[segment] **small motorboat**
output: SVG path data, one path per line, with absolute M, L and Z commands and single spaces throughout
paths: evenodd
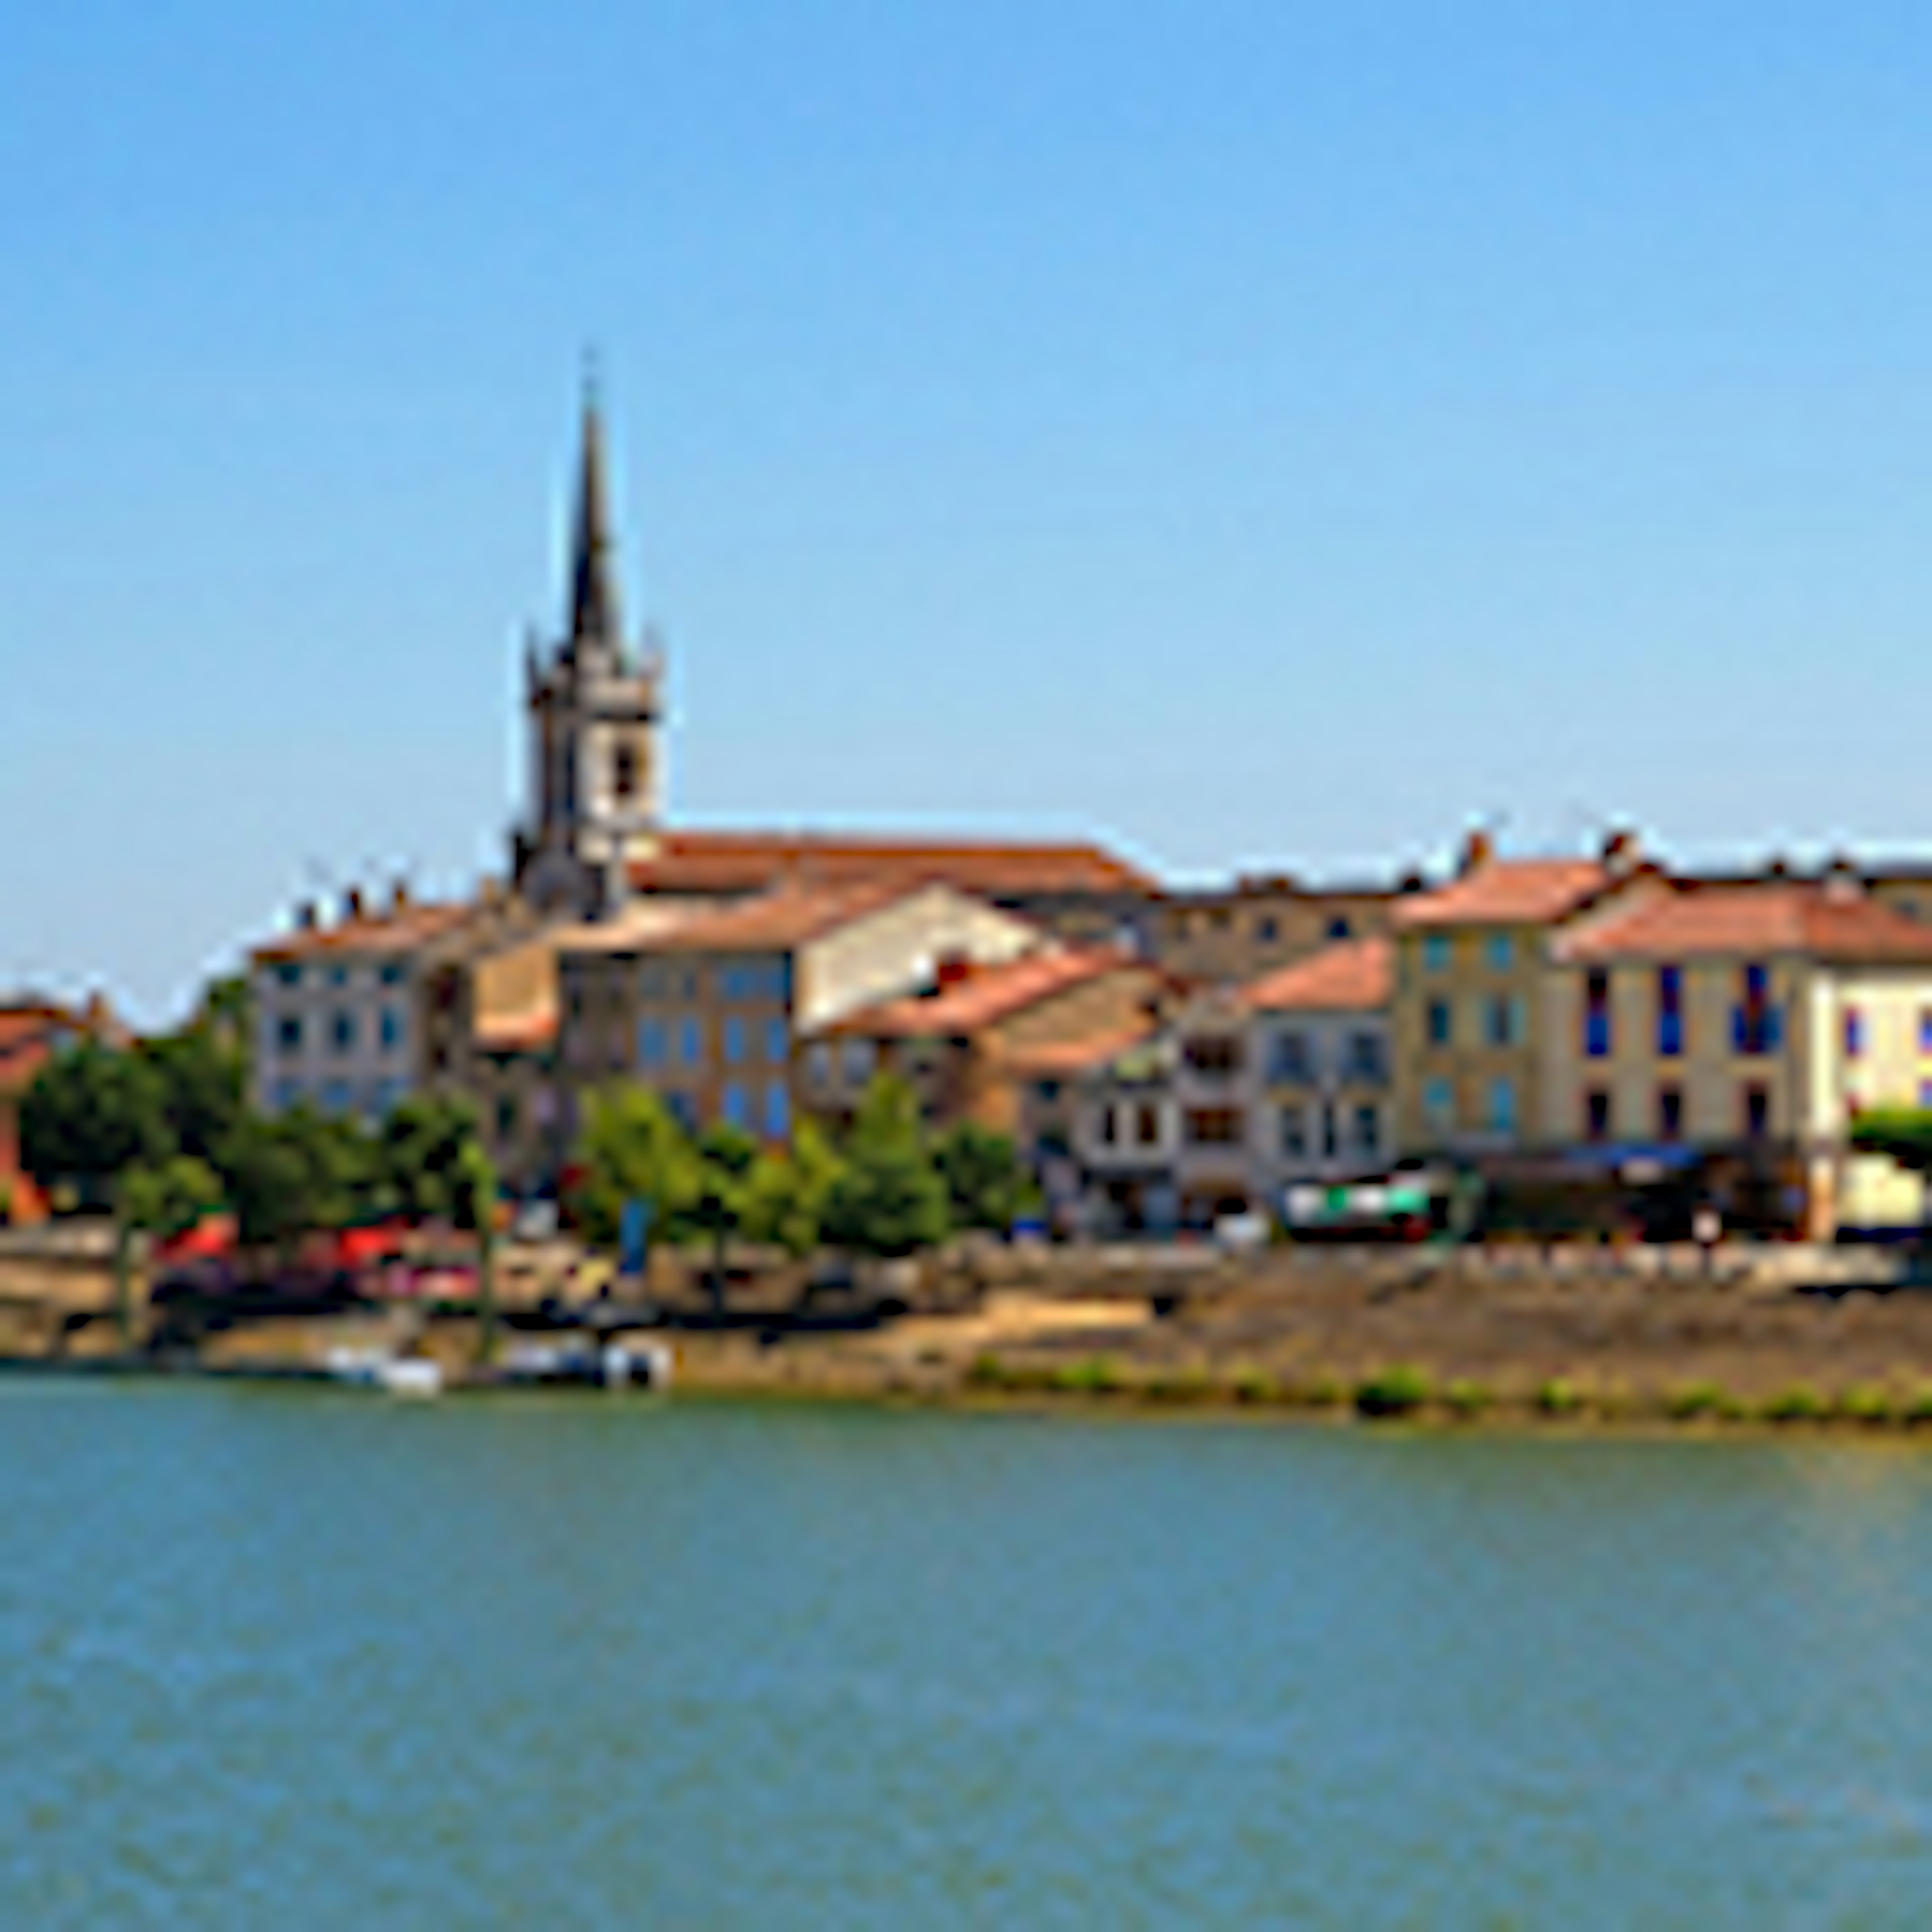
M 331 1378 L 351 1386 L 370 1388 L 394 1396 L 418 1399 L 433 1397 L 441 1394 L 445 1382 L 440 1365 L 431 1358 L 398 1355 L 382 1349 L 340 1346 L 330 1348 L 324 1359 L 325 1372 Z

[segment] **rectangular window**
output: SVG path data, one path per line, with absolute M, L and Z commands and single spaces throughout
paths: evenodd
M 1190 1144 L 1199 1146 L 1228 1146 L 1238 1144 L 1241 1138 L 1241 1115 L 1237 1108 L 1210 1108 L 1190 1110 L 1186 1118 L 1187 1138 Z
M 1659 1088 L 1657 1095 L 1657 1118 L 1658 1138 L 1672 1143 L 1682 1138 L 1683 1126 L 1683 1095 L 1681 1088 L 1672 1084 Z
M 1585 1129 L 1586 1139 L 1592 1142 L 1601 1142 L 1609 1137 L 1611 1108 L 1610 1093 L 1604 1089 L 1593 1089 L 1586 1094 Z
M 1846 1007 L 1843 1014 L 1844 1049 L 1846 1058 L 1854 1059 L 1861 1057 L 1864 1049 L 1865 1033 L 1863 1014 L 1858 1007 Z
M 1454 1124 L 1454 1101 L 1452 1085 L 1447 1078 L 1438 1076 L 1426 1080 L 1424 1090 L 1424 1112 L 1426 1126 L 1432 1132 L 1447 1132 Z
M 332 1049 L 338 1054 L 345 1054 L 352 1050 L 356 1036 L 355 1016 L 347 1010 L 338 1010 L 332 1016 L 330 1027 L 330 1041 Z
M 735 1016 L 725 1019 L 723 1029 L 723 1058 L 728 1065 L 741 1065 L 746 1057 L 746 1040 L 744 1022 Z
M 1320 1134 L 1322 1153 L 1324 1159 L 1333 1160 L 1339 1150 L 1339 1127 L 1336 1107 L 1333 1101 L 1324 1099 L 1320 1106 Z
M 517 1097 L 514 1094 L 506 1093 L 497 1096 L 495 1108 L 495 1136 L 500 1142 L 510 1139 L 515 1132 L 518 1124 L 518 1112 Z
M 398 986 L 402 982 L 404 969 L 400 964 L 392 962 L 382 965 L 378 975 L 380 982 L 386 987 Z
M 664 1066 L 668 1057 L 668 1038 L 665 1024 L 662 1019 L 646 1018 L 640 1022 L 638 1038 L 638 1060 L 640 1068 L 655 1069 Z
M 766 1087 L 764 1130 L 767 1138 L 779 1141 L 790 1137 L 790 1122 L 788 1089 L 782 1082 L 772 1082 Z
M 1932 1007 L 1921 1009 L 1918 1018 L 1918 1046 L 1921 1054 L 1932 1054 Z
M 278 1022 L 276 1039 L 278 1050 L 286 1055 L 299 1052 L 302 1042 L 302 1023 L 298 1016 L 284 1015 Z
M 680 1058 L 686 1066 L 695 1066 L 701 1063 L 703 1058 L 703 1032 L 701 1022 L 694 1016 L 686 1016 L 679 1025 Z
M 1486 948 L 1488 964 L 1493 972 L 1506 973 L 1512 970 L 1514 962 L 1514 947 L 1511 936 L 1505 932 L 1490 935 Z
M 1583 1052 L 1586 1058 L 1600 1058 L 1610 1056 L 1612 1042 L 1610 975 L 1602 968 L 1594 968 L 1586 972 L 1585 981 Z
M 1516 1121 L 1516 1100 L 1514 1082 L 1507 1076 L 1499 1076 L 1491 1082 L 1489 1091 L 1489 1124 L 1492 1132 L 1504 1135 L 1514 1135 Z
M 1312 1060 L 1307 1036 L 1299 1031 L 1285 1031 L 1275 1036 L 1269 1074 L 1272 1081 L 1279 1084 L 1298 1084 L 1306 1083 L 1312 1076 Z
M 404 1018 L 400 1010 L 392 1005 L 382 1009 L 380 1018 L 380 1038 L 382 1048 L 386 1051 L 394 1051 L 400 1046 L 404 1031 Z
M 1298 1160 L 1305 1156 L 1308 1144 L 1304 1109 L 1298 1106 L 1282 1107 L 1278 1114 L 1278 1134 L 1280 1149 L 1284 1156 Z
M 275 977 L 284 986 L 295 987 L 300 983 L 302 976 L 302 968 L 299 964 L 290 962 L 280 964 L 275 969 Z
M 1346 1065 L 1346 1078 L 1360 1084 L 1379 1084 L 1388 1077 L 1383 1038 L 1378 1033 L 1359 1031 L 1350 1035 Z
M 689 1094 L 680 1091 L 668 1094 L 664 1097 L 666 1106 L 674 1118 L 686 1132 L 695 1132 L 698 1124 L 698 1112 L 694 1099 Z
M 1769 1132 L 1770 1105 L 1768 1089 L 1761 1084 L 1753 1083 L 1744 1089 L 1743 1122 L 1744 1135 L 1750 1140 L 1762 1140 Z
M 1680 1057 L 1684 1050 L 1682 968 L 1669 963 L 1658 968 L 1656 992 L 1657 1010 L 1657 1050 L 1660 1058 Z
M 766 1022 L 764 1031 L 764 1057 L 769 1064 L 784 1065 L 789 1058 L 789 1033 L 787 1022 L 782 1018 L 774 1018 Z
M 844 1076 L 848 1084 L 861 1084 L 871 1078 L 876 1058 L 872 1042 L 862 1039 L 850 1039 L 844 1043 L 842 1060 Z
M 1103 1104 L 1098 1112 L 1099 1140 L 1102 1144 L 1111 1147 L 1115 1144 L 1118 1136 L 1118 1109 L 1112 1104 Z
M 1515 1002 L 1507 995 L 1491 995 L 1485 1004 L 1486 1036 L 1490 1045 L 1497 1047 L 1508 1047 L 1514 1042 L 1515 1037 Z
M 1425 1018 L 1425 1028 L 1427 1042 L 1432 1046 L 1442 1047 L 1449 1046 L 1451 1040 L 1451 1017 L 1449 1001 L 1442 998 L 1433 998 L 1428 1003 Z
M 1137 1142 L 1142 1147 L 1153 1147 L 1157 1145 L 1160 1138 L 1158 1109 L 1153 1105 L 1142 1102 L 1136 1108 Z
M 1233 1036 L 1198 1036 L 1186 1041 L 1183 1054 L 1190 1069 L 1200 1076 L 1216 1079 L 1230 1077 L 1240 1070 L 1240 1051 L 1239 1040 Z
M 1733 1049 L 1741 1055 L 1762 1055 L 1777 1051 L 1781 1032 L 1777 1009 L 1771 1004 L 1768 970 L 1762 963 L 1746 964 L 1740 974 L 1741 999 L 1732 1012 Z
M 1450 962 L 1450 947 L 1449 937 L 1445 934 L 1433 933 L 1425 936 L 1423 943 L 1423 962 L 1425 970 L 1432 973 L 1447 970 Z
M 1378 1156 L 1381 1138 L 1379 1112 L 1372 1104 L 1358 1105 L 1354 1113 L 1354 1143 L 1357 1153 L 1364 1160 L 1373 1160 Z
M 721 1112 L 723 1120 L 730 1126 L 742 1130 L 749 1129 L 750 1112 L 747 1090 L 741 1083 L 732 1082 L 726 1085 L 722 1093 Z

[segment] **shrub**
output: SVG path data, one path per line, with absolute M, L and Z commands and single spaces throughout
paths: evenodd
M 1838 1414 L 1848 1421 L 1868 1425 L 1883 1424 L 1891 1419 L 1893 1411 L 1892 1400 L 1884 1390 L 1868 1387 L 1855 1387 L 1842 1392 L 1835 1406 Z
M 1358 1413 L 1366 1418 L 1381 1418 L 1410 1414 L 1422 1407 L 1430 1399 L 1432 1390 L 1430 1378 L 1424 1370 L 1412 1366 L 1396 1365 L 1382 1370 L 1364 1378 L 1354 1390 L 1354 1405 Z
M 1720 1388 L 1707 1381 L 1687 1384 L 1670 1393 L 1666 1401 L 1666 1413 L 1674 1419 L 1685 1420 L 1720 1416 L 1736 1412 L 1736 1405 Z
M 1106 1394 L 1118 1390 L 1123 1384 L 1119 1366 L 1106 1357 L 1096 1357 L 1060 1366 L 1052 1373 L 1052 1386 L 1063 1393 Z
M 1538 1412 L 1546 1417 L 1560 1418 L 1574 1415 L 1582 1407 L 1582 1396 L 1574 1384 L 1564 1378 L 1557 1377 L 1546 1381 L 1537 1388 L 1533 1400 Z
M 1262 1370 L 1249 1370 L 1236 1376 L 1232 1387 L 1235 1400 L 1244 1405 L 1264 1405 L 1279 1400 L 1281 1391 L 1274 1378 Z
M 1492 1392 L 1485 1385 L 1472 1380 L 1461 1379 L 1450 1382 L 1442 1391 L 1442 1401 L 1452 1414 L 1462 1419 L 1472 1419 L 1483 1414 L 1492 1406 L 1495 1400 Z
M 1902 1412 L 1902 1420 L 1916 1426 L 1932 1423 L 1932 1385 L 1922 1385 L 1905 1404 Z
M 1781 1424 L 1822 1420 L 1829 1412 L 1829 1405 L 1816 1390 L 1805 1384 L 1796 1384 L 1774 1394 L 1763 1404 L 1760 1412 L 1767 1420 Z
M 1208 1376 L 1199 1368 L 1184 1368 L 1158 1373 L 1150 1378 L 1144 1385 L 1144 1393 L 1150 1400 L 1182 1402 L 1202 1400 L 1212 1393 L 1212 1384 Z
M 1302 1406 L 1313 1407 L 1334 1407 L 1349 1400 L 1351 1391 L 1341 1381 L 1332 1376 L 1319 1373 L 1280 1384 L 1278 1391 L 1282 1399 Z
M 1006 1364 L 997 1357 L 988 1354 L 982 1354 L 976 1357 L 968 1368 L 966 1379 L 970 1385 L 984 1388 L 1004 1388 L 1009 1384 L 1010 1372 Z

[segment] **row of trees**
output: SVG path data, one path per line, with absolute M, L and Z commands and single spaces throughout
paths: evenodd
M 800 1256 L 824 1246 L 878 1258 L 907 1256 L 965 1228 L 1005 1232 L 1033 1201 L 1032 1184 L 1010 1139 L 968 1122 L 928 1136 L 910 1089 L 902 1082 L 881 1076 L 866 1090 L 849 1131 L 836 1142 L 810 1120 L 800 1124 L 786 1149 L 770 1150 L 729 1125 L 689 1133 L 656 1094 L 640 1087 L 616 1086 L 592 1096 L 577 1150 L 569 1204 L 578 1224 L 590 1240 L 608 1245 L 618 1240 L 627 1202 L 645 1203 L 656 1238 L 711 1246 L 712 1293 L 721 1294 L 728 1245 L 736 1239 L 773 1245 Z

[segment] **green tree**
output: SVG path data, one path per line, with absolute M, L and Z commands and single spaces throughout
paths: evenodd
M 881 1257 L 904 1256 L 941 1241 L 948 1231 L 947 1191 L 926 1147 L 915 1099 L 904 1082 L 887 1075 L 875 1077 L 862 1097 L 844 1150 L 844 1166 L 826 1202 L 824 1234 L 833 1244 L 855 1252 Z
M 479 1174 L 487 1169 L 473 1106 L 460 1097 L 421 1094 L 406 1096 L 390 1112 L 379 1134 L 378 1163 L 382 1205 L 414 1221 L 440 1221 L 464 1226 L 466 1216 L 478 1212 L 473 1195 Z
M 213 1029 L 196 1024 L 148 1042 L 139 1051 L 159 1079 L 164 1112 L 171 1136 L 182 1153 L 203 1162 L 212 1162 L 246 1112 L 246 1064 L 242 1052 Z
M 744 1232 L 754 1208 L 754 1177 L 760 1156 L 757 1142 L 742 1129 L 722 1124 L 707 1130 L 696 1142 L 698 1177 L 695 1192 L 681 1217 L 688 1229 L 709 1240 L 711 1252 L 706 1278 L 714 1318 L 722 1321 L 725 1306 L 725 1272 L 730 1241 Z
M 153 1166 L 129 1168 L 119 1178 L 117 1208 L 119 1219 L 126 1226 L 167 1239 L 188 1232 L 223 1204 L 225 1196 L 221 1178 L 206 1161 L 192 1156 L 177 1154 Z
M 933 1150 L 933 1159 L 946 1189 L 953 1226 L 1006 1232 L 1036 1196 L 1034 1184 L 1011 1138 L 968 1120 L 959 1123 L 939 1136 Z
M 593 1243 L 608 1246 L 617 1242 L 625 1202 L 634 1198 L 649 1204 L 656 1229 L 669 1237 L 694 1202 L 699 1190 L 698 1160 L 688 1137 L 659 1096 L 644 1088 L 619 1084 L 589 1096 L 585 1119 L 573 1153 L 577 1175 L 568 1202 L 579 1228 Z
M 86 1207 L 110 1208 L 119 1175 L 133 1167 L 158 1165 L 176 1151 L 166 1115 L 165 1088 L 160 1076 L 145 1057 L 88 1040 L 58 1052 L 43 1067 L 22 1100 L 19 1116 L 23 1168 L 44 1190 L 70 1186 Z
M 221 1168 L 242 1242 L 249 1246 L 286 1247 L 303 1232 L 347 1226 L 380 1200 L 382 1183 L 379 1149 L 352 1120 L 325 1116 L 302 1104 L 272 1119 L 247 1115 L 221 1149 Z
M 843 1160 L 818 1124 L 807 1118 L 799 1122 L 788 1150 L 762 1154 L 749 1178 L 746 1232 L 751 1238 L 776 1245 L 796 1258 L 809 1253 L 819 1244 L 831 1195 L 844 1169 Z

